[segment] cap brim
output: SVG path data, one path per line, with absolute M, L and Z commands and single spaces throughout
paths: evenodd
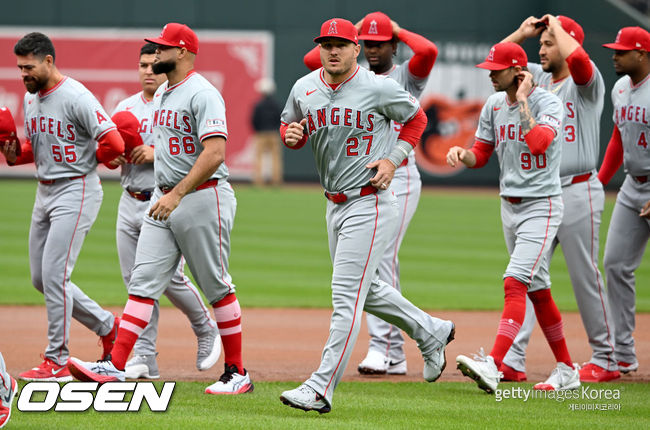
M 603 44 L 602 46 L 610 49 L 626 51 L 635 50 L 640 48 L 631 47 L 629 46 L 616 43 L 610 43 L 606 44 Z
M 328 36 L 321 36 L 314 38 L 314 42 L 316 43 L 320 43 L 322 40 L 327 39 L 338 39 L 342 40 L 356 44 L 358 44 L 358 41 L 355 41 L 355 40 L 343 37 L 333 36 Z
M 474 67 L 490 70 L 504 70 L 510 67 L 512 67 L 511 66 L 499 64 L 499 63 L 490 62 L 486 61 L 478 64 Z
M 153 38 L 149 39 L 145 38 L 144 40 L 147 42 L 152 43 L 158 45 L 166 46 L 171 47 L 177 47 L 177 46 L 168 42 L 161 38 Z
M 392 40 L 392 36 L 390 37 L 383 36 L 379 35 L 359 35 L 359 40 L 381 41 L 388 41 Z

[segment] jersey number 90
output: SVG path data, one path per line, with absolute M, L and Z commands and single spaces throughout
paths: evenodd
M 538 169 L 542 169 L 546 168 L 547 164 L 546 154 L 545 153 L 537 155 L 533 155 L 529 153 L 521 153 L 521 166 L 523 170 L 531 170 L 534 166 Z
M 192 154 L 196 152 L 196 147 L 192 136 L 184 136 L 181 140 L 178 136 L 173 136 L 169 138 L 169 151 L 171 155 L 179 155 L 182 151 L 187 154 Z

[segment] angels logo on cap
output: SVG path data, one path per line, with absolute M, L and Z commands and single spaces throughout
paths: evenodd
M 336 21 L 332 21 L 330 24 L 328 32 L 328 34 L 338 34 L 337 27 L 337 23 Z
M 368 34 L 374 34 L 374 35 L 378 34 L 377 26 L 377 22 L 374 20 L 373 19 L 370 23 L 370 28 L 369 26 Z
M 487 61 L 493 61 L 494 59 L 495 46 L 490 49 L 489 55 L 488 53 Z

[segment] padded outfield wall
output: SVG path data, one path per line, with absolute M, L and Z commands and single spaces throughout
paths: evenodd
M 440 49 L 439 57 L 423 98 L 423 106 L 436 110 L 439 120 L 438 127 L 430 131 L 418 157 L 424 181 L 431 184 L 495 185 L 498 179 L 496 162 L 492 160 L 487 168 L 474 171 L 448 171 L 439 161 L 447 145 L 460 143 L 471 145 L 477 111 L 483 101 L 492 91 L 486 72 L 475 69 L 474 64 L 483 60 L 490 46 L 511 32 L 529 15 L 539 16 L 545 13 L 564 14 L 572 17 L 582 24 L 586 34 L 585 47 L 603 74 L 608 93 L 616 79 L 611 62 L 611 51 L 601 47 L 602 43 L 612 41 L 620 27 L 640 24 L 606 0 L 542 1 L 493 0 L 488 2 L 477 0 L 436 1 L 336 0 L 327 2 L 286 0 L 241 0 L 234 2 L 199 0 L 174 1 L 170 0 L 115 0 L 109 3 L 89 0 L 33 0 L 29 2 L 9 2 L 0 16 L 0 26 L 20 26 L 36 30 L 47 27 L 151 29 L 170 21 L 186 23 L 197 30 L 244 30 L 269 32 L 273 39 L 272 72 L 278 86 L 277 98 L 283 103 L 293 83 L 307 71 L 302 62 L 302 56 L 314 46 L 312 40 L 324 20 L 336 16 L 347 18 L 355 22 L 369 12 L 381 9 L 402 26 L 434 41 Z M 310 150 L 285 151 L 285 178 L 290 181 L 315 181 L 316 177 Z M 611 132 L 611 101 L 607 95 L 601 124 L 601 155 Z M 530 40 L 524 44 L 530 59 L 537 60 L 537 41 Z M 408 58 L 408 49 L 400 49 L 399 59 Z M 614 187 L 621 182 L 622 176 L 620 172 L 612 183 Z M 226 99 L 227 105 L 235 103 Z

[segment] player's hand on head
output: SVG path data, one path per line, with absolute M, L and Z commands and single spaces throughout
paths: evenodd
M 179 204 L 181 199 L 181 197 L 172 189 L 169 193 L 165 194 L 157 201 L 153 204 L 149 211 L 149 216 L 155 220 L 166 221 Z
M 362 32 L 361 31 L 364 19 L 362 17 L 362 19 L 358 21 L 355 25 L 355 29 L 356 28 L 358 33 Z
M 401 27 L 394 21 L 391 18 L 391 22 L 392 32 L 393 36 L 396 37 L 398 36 L 400 31 L 401 31 Z
M 456 167 L 464 158 L 465 154 L 467 150 L 461 147 L 457 146 L 452 146 L 449 150 L 446 157 L 447 163 L 450 167 Z
M 550 35 L 554 35 L 554 30 L 559 27 L 560 28 L 561 28 L 561 24 L 557 18 L 557 17 L 551 14 L 546 14 L 539 20 L 542 22 L 546 25 L 546 27 L 548 30 Z
M 370 180 L 371 185 L 378 189 L 387 189 L 392 181 L 396 168 L 396 166 L 390 160 L 386 159 L 382 159 L 367 164 L 365 168 L 376 170 L 376 174 Z
M 137 164 L 154 163 L 154 150 L 152 146 L 146 145 L 139 145 L 134 148 L 131 152 L 130 156 L 132 164 Z
M 519 28 L 519 31 L 524 38 L 530 38 L 538 36 L 546 27 L 538 25 L 544 20 L 534 17 L 535 16 L 530 16 L 523 21 Z
M 293 121 L 288 127 L 285 134 L 285 143 L 289 146 L 293 147 L 303 138 L 304 132 L 304 127 L 308 119 L 304 118 L 298 123 Z
M 640 217 L 650 218 L 650 201 L 647 201 L 640 212 Z

